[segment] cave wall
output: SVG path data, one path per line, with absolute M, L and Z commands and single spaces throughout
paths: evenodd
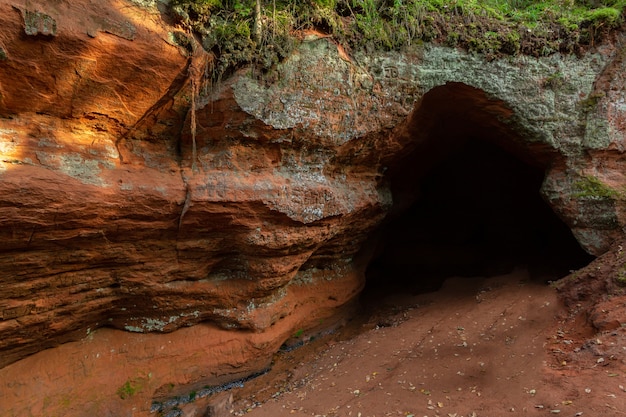
M 389 183 L 408 155 L 437 155 L 427 133 L 436 130 L 431 112 L 444 112 L 447 100 L 467 100 L 467 120 L 479 121 L 503 147 L 547 167 L 541 194 L 590 254 L 601 255 L 623 234 L 625 169 L 624 51 L 611 41 L 580 57 L 510 57 L 493 60 L 434 45 L 424 45 L 405 52 L 349 56 L 327 37 L 310 32 L 292 56 L 263 78 L 247 67 L 214 85 L 201 77 L 213 58 L 199 50 L 193 53 L 175 41 L 185 35 L 167 23 L 159 2 L 1 1 L 0 6 L 0 206 L 0 415 L 81 415 L 85 413 L 122 415 L 135 406 L 136 415 L 148 415 L 153 402 L 208 385 L 219 384 L 263 369 L 279 346 L 301 329 L 329 328 L 346 314 L 364 284 L 364 272 L 373 251 L 362 244 L 389 212 L 400 211 L 416 197 L 413 190 Z M 429 105 L 426 94 L 437 87 L 451 90 L 437 106 Z M 128 383 L 139 388 L 126 399 L 118 391 Z M 517 132 L 514 140 L 502 140 L 502 129 Z

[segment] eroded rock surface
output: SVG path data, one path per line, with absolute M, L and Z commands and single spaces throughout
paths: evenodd
M 428 160 L 447 117 L 461 116 L 492 136 L 488 139 L 525 160 L 537 160 L 548 170 L 541 192 L 588 252 L 601 256 L 623 232 L 625 169 L 624 51 L 609 43 L 581 57 L 505 58 L 490 61 L 452 49 L 429 45 L 408 52 L 349 57 L 328 38 L 310 33 L 297 51 L 271 74 L 259 78 L 246 68 L 213 86 L 197 76 L 211 65 L 211 56 L 200 51 L 192 53 L 174 43 L 176 28 L 167 25 L 157 2 L 17 1 L 0 1 L 0 259 L 0 335 L 0 415 L 131 415 L 149 415 L 152 403 L 261 371 L 284 341 L 306 329 L 329 329 L 347 312 L 364 284 L 364 272 L 372 250 L 366 239 L 392 208 L 399 211 L 404 201 L 399 189 L 413 197 L 412 183 L 419 183 L 419 169 L 397 186 L 405 162 Z M 445 155 L 445 140 L 434 147 Z

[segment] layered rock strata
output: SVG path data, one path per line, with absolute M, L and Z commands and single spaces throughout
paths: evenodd
M 423 161 L 445 154 L 448 143 L 437 143 L 441 127 L 451 120 L 469 121 L 493 142 L 525 160 L 537 161 L 548 170 L 541 192 L 588 252 L 601 256 L 625 231 L 625 54 L 620 42 L 608 43 L 580 57 L 510 57 L 493 60 L 434 45 L 419 46 L 407 52 L 348 56 L 332 40 L 311 32 L 293 55 L 271 73 L 261 76 L 248 67 L 212 86 L 202 74 L 210 70 L 211 56 L 197 49 L 193 52 L 175 42 L 184 35 L 169 25 L 157 6 L 112 0 L 96 4 L 82 0 L 55 2 L 0 1 L 0 271 L 0 415 L 149 415 L 153 402 L 232 380 L 266 368 L 272 355 L 286 339 L 310 329 L 330 328 L 347 312 L 364 284 L 364 273 L 371 251 L 366 239 L 392 208 L 399 209 L 414 197 Z M 415 177 L 399 180 L 406 171 Z

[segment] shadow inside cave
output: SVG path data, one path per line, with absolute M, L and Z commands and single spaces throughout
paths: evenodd
M 516 268 L 528 268 L 531 279 L 544 282 L 558 279 L 587 264 L 594 258 L 582 249 L 567 226 L 541 197 L 540 190 L 546 171 L 558 156 L 541 147 L 527 147 L 502 115 L 490 113 L 494 108 L 501 113 L 506 110 L 501 104 L 484 111 L 486 100 L 482 91 L 457 83 L 435 88 L 425 95 L 409 122 L 408 136 L 413 135 L 413 151 L 387 176 L 394 196 L 394 207 L 388 219 L 372 237 L 374 253 L 366 271 L 366 284 L 360 300 L 365 304 L 375 302 L 377 295 L 395 293 L 415 294 L 437 290 L 449 277 L 490 277 L 507 273 Z

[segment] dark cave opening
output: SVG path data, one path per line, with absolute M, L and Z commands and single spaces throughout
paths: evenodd
M 568 228 L 541 197 L 540 189 L 549 159 L 539 153 L 533 155 L 505 144 L 520 143 L 519 138 L 504 125 L 497 121 L 497 115 L 481 113 L 474 97 L 482 92 L 463 85 L 447 85 L 425 97 L 413 118 L 427 120 L 429 128 L 419 130 L 416 149 L 390 177 L 396 210 L 376 234 L 377 247 L 366 271 L 366 286 L 363 293 L 365 298 L 382 290 L 416 294 L 437 290 L 448 277 L 488 277 L 507 273 L 518 267 L 528 268 L 531 278 L 545 282 L 563 277 L 571 271 L 587 265 L 593 258 L 582 249 Z M 461 96 L 456 100 L 450 100 L 450 95 Z

